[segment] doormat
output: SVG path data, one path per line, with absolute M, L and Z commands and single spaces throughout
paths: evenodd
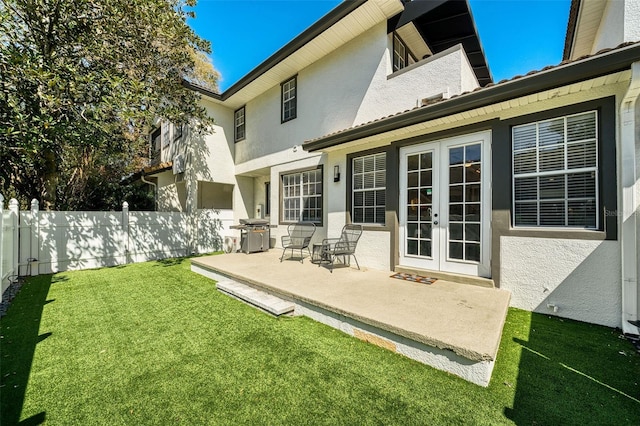
M 437 279 L 413 274 L 403 273 L 397 273 L 390 276 L 392 278 L 400 279 L 404 280 L 423 284 L 427 284 L 429 285 L 437 281 Z

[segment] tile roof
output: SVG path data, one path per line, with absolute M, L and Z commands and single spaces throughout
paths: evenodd
M 467 91 L 447 98 L 437 98 L 424 103 L 423 105 L 419 106 L 382 117 L 344 129 L 316 138 L 305 141 L 303 146 L 357 129 L 364 128 L 388 120 L 395 118 L 399 118 L 409 113 L 419 110 L 425 110 L 437 104 L 443 104 L 468 95 L 473 93 L 482 92 L 488 92 L 494 88 L 501 87 L 513 82 L 529 78 L 536 75 L 561 68 L 568 65 L 599 57 L 608 53 L 618 51 L 633 45 L 640 46 L 640 42 L 625 42 L 613 48 L 605 48 L 591 55 L 587 55 L 571 60 L 564 60 L 556 65 L 547 66 L 538 70 L 533 70 L 523 75 L 517 75 L 511 78 L 502 80 L 496 83 L 490 83 L 483 87 L 479 87 L 471 91 Z M 640 60 L 640 57 L 636 59 Z

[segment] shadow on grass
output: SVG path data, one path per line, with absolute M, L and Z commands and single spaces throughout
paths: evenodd
M 172 258 L 162 259 L 155 261 L 156 265 L 166 267 L 170 267 L 174 266 L 179 265 L 188 258 L 186 257 L 179 257 L 177 258 Z
M 640 424 L 640 388 L 637 383 L 640 372 L 640 357 L 626 340 L 617 338 L 620 330 L 532 313 L 528 340 L 512 339 L 522 348 L 520 359 L 513 408 L 505 408 L 505 416 L 518 424 Z
M 41 412 L 20 422 L 20 416 L 24 403 L 25 395 L 36 347 L 38 343 L 49 337 L 51 333 L 38 334 L 44 306 L 55 301 L 46 299 L 52 282 L 52 275 L 44 275 L 30 278 L 22 287 L 19 293 L 13 301 L 5 317 L 0 320 L 0 357 L 0 425 L 34 425 L 45 422 L 46 412 Z

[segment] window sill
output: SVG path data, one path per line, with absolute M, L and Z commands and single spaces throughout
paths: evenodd
M 564 228 L 538 227 L 514 227 L 512 226 L 509 231 L 508 235 L 504 236 L 517 237 L 545 238 L 556 239 L 565 239 L 588 240 L 607 240 L 606 232 L 602 230 L 593 230 L 581 228 L 580 229 Z
M 380 224 L 359 223 L 351 222 L 352 224 L 357 225 L 361 225 L 364 232 L 365 231 L 384 232 L 384 231 L 389 232 L 391 231 L 391 228 L 385 224 L 384 225 Z

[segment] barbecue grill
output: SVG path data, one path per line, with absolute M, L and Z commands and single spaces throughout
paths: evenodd
M 270 242 L 270 226 L 268 220 L 260 219 L 241 219 L 239 225 L 234 225 L 229 228 L 234 229 L 239 229 L 241 232 L 241 246 L 240 251 L 246 253 L 261 252 L 268 251 Z

